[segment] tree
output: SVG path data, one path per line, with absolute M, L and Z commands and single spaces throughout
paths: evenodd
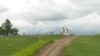
M 4 28 L 6 36 L 8 36 L 12 31 L 11 27 L 12 29 L 12 25 L 9 19 L 6 19 L 5 23 L 2 24 L 3 29 Z
M 14 35 L 18 35 L 18 29 L 17 28 L 13 28 L 12 31 L 13 36 Z
M 0 35 L 6 36 L 11 35 L 18 35 L 18 29 L 16 28 L 12 28 L 12 24 L 9 19 L 5 19 L 7 20 L 2 24 L 2 27 L 0 27 Z
M 0 35 L 2 35 L 3 29 L 4 28 L 0 27 Z
M 1 26 L 0 29 L 0 35 L 5 35 L 5 31 Z

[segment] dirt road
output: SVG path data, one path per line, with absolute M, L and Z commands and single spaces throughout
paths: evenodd
M 53 43 L 49 45 L 48 45 L 41 50 L 40 51 L 36 56 L 61 56 L 66 46 L 67 47 L 71 41 L 76 37 L 74 36 L 70 36 L 72 37 L 66 37 L 56 41 Z

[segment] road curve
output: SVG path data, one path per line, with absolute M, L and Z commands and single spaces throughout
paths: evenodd
M 67 37 L 60 39 L 49 45 L 48 45 L 39 51 L 36 56 L 61 56 L 65 48 L 66 47 L 67 47 L 72 40 L 75 39 L 75 36 L 69 36 L 71 37 Z

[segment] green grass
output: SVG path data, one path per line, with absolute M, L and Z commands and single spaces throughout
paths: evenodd
M 27 37 L 18 36 L 10 37 L 0 38 L 0 56 L 29 56 L 33 54 L 34 54 L 45 45 L 53 41 L 54 40 L 59 38 L 59 35 L 51 35 L 53 36 L 49 35 L 44 35 L 38 36 L 39 35 L 35 36 L 25 36 Z
M 75 39 L 69 46 L 69 47 L 66 48 L 64 52 L 63 56 L 100 56 L 100 35 L 96 35 L 92 36 L 81 36 Z

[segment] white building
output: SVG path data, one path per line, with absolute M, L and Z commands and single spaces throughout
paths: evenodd
M 62 26 L 61 33 L 61 34 L 66 36 L 69 35 L 70 35 L 68 28 L 65 26 L 63 28 Z

